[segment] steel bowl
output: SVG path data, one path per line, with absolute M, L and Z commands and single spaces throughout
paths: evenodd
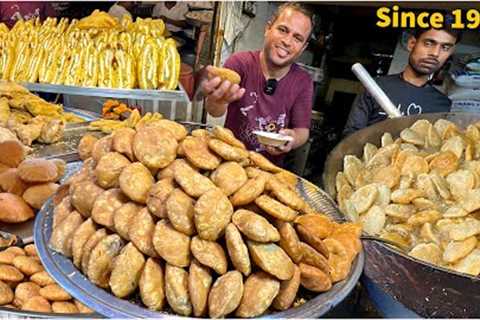
M 477 317 L 480 313 L 480 278 L 475 277 L 453 271 L 418 260 L 390 246 L 377 242 L 363 241 L 366 258 L 364 273 L 365 280 L 371 282 L 404 306 L 422 317 L 453 318 L 460 318 Z M 410 126 L 419 119 L 426 119 L 433 122 L 439 119 L 445 119 L 451 121 L 464 129 L 470 124 L 480 120 L 480 114 L 462 113 L 432 113 L 386 120 L 361 130 L 349 136 L 340 142 L 328 156 L 325 165 L 323 176 L 323 187 L 332 198 L 336 196 L 335 179 L 337 172 L 343 170 L 343 157 L 350 154 L 361 157 L 364 145 L 368 142 L 378 146 L 382 135 L 386 132 L 390 132 L 394 137 L 399 135 L 402 130 Z
M 140 306 L 138 297 L 133 297 L 129 300 L 120 299 L 91 283 L 72 263 L 69 259 L 49 248 L 48 243 L 52 232 L 53 214 L 53 204 L 50 198 L 36 217 L 34 231 L 34 238 L 41 261 L 51 276 L 71 295 L 89 307 L 106 317 L 119 318 L 185 318 L 165 312 L 155 312 Z M 267 314 L 264 318 L 309 318 L 318 317 L 328 312 L 343 300 L 355 286 L 362 272 L 364 261 L 364 255 L 363 250 L 354 261 L 348 278 L 335 284 L 330 291 L 316 295 L 305 292 L 307 301 L 300 306 L 281 312 Z M 298 179 L 297 189 L 311 206 L 328 214 L 337 221 L 343 220 L 331 197 L 314 185 L 303 179 Z

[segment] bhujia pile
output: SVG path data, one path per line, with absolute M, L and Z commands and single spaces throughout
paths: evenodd
M 300 287 L 313 292 L 329 291 L 333 284 L 348 277 L 352 263 L 361 248 L 359 224 L 337 224 L 322 213 L 315 212 L 295 191 L 296 177 L 274 165 L 260 154 L 246 150 L 244 145 L 227 129 L 215 127 L 211 132 L 203 129 L 193 130 L 190 136 L 185 127 L 173 121 L 162 119 L 131 128 L 121 128 L 98 140 L 92 136 L 85 136 L 79 144 L 79 153 L 84 162 L 83 168 L 68 181 L 69 193 L 54 210 L 54 227 L 50 241 L 50 247 L 72 259 L 74 264 L 94 284 L 112 292 L 115 296 L 128 299 L 138 293 L 144 305 L 153 310 L 170 310 L 181 315 L 220 317 L 232 316 L 253 317 L 275 310 L 284 310 L 303 302 L 298 294 Z
M 0 306 L 3 307 L 27 311 L 63 313 L 93 313 L 90 309 L 78 301 L 74 299 L 56 283 L 44 269 L 39 258 L 34 244 L 29 244 L 23 248 L 12 246 L 0 252 Z
M 480 233 L 480 123 L 471 124 L 464 131 L 451 122 L 441 118 L 433 124 L 426 120 L 419 120 L 410 127 L 401 131 L 400 137 L 394 140 L 390 133 L 385 133 L 381 139 L 381 147 L 369 143 L 365 144 L 362 160 L 350 154 L 344 158 L 343 171 L 338 173 L 336 180 L 337 200 L 342 211 L 354 220 L 361 223 L 364 231 L 395 242 L 413 257 L 437 265 L 475 276 L 480 273 L 480 250 L 477 237 Z

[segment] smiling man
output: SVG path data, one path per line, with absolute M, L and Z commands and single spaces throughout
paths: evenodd
M 308 73 L 304 71 L 294 62 L 306 48 L 313 27 L 312 13 L 299 3 L 286 3 L 281 5 L 266 26 L 264 36 L 264 45 L 263 50 L 234 53 L 226 62 L 224 66 L 237 72 L 242 77 L 239 85 L 232 85 L 228 80 L 223 81 L 218 77 L 203 82 L 201 89 L 206 98 L 206 109 L 209 114 L 215 117 L 220 117 L 227 113 L 225 127 L 231 129 L 238 138 L 244 142 L 249 149 L 262 153 L 281 166 L 284 155 L 291 150 L 304 144 L 308 139 L 310 126 L 313 90 L 313 83 Z M 278 132 L 294 137 L 292 141 L 282 147 L 273 147 L 261 145 L 252 131 L 256 130 Z
M 401 113 L 406 116 L 423 113 L 450 112 L 451 100 L 431 85 L 430 80 L 434 73 L 441 69 L 449 57 L 453 54 L 456 43 L 460 40 L 460 32 L 446 27 L 445 29 L 418 29 L 408 40 L 407 47 L 409 54 L 408 63 L 402 73 L 376 78 L 377 82 Z M 386 119 L 387 115 L 370 94 L 366 92 L 356 97 L 352 106 L 343 134 L 347 135 L 378 122 Z

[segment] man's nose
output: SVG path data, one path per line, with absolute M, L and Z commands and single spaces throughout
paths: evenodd
M 292 38 L 291 36 L 287 34 L 286 36 L 282 38 L 282 44 L 287 47 L 290 47 L 292 43 Z
M 441 48 L 441 47 L 442 46 L 438 45 L 436 46 L 435 46 L 430 50 L 429 55 L 436 57 L 440 56 Z

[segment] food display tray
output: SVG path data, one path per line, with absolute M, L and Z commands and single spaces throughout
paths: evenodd
M 68 292 L 74 297 L 92 309 L 107 317 L 120 318 L 185 318 L 165 312 L 155 312 L 141 306 L 138 297 L 133 297 L 129 300 L 120 299 L 91 283 L 73 264 L 69 259 L 49 248 L 48 243 L 52 232 L 53 214 L 53 204 L 50 198 L 37 215 L 34 230 L 34 238 L 40 258 L 45 268 L 54 279 Z M 265 318 L 297 318 L 306 317 L 311 318 L 320 316 L 326 313 L 338 304 L 351 292 L 361 275 L 364 263 L 364 255 L 363 250 L 354 261 L 348 278 L 335 284 L 330 291 L 316 295 L 305 295 L 307 301 L 300 306 L 281 312 L 266 314 Z M 332 199 L 324 192 L 308 181 L 298 178 L 297 190 L 312 207 L 329 215 L 339 222 L 342 218 Z
M 366 259 L 363 278 L 369 288 L 370 282 L 382 290 L 395 301 L 422 317 L 447 318 L 478 318 L 480 311 L 480 278 L 461 273 L 424 262 L 409 256 L 394 247 L 375 241 L 363 241 Z M 399 135 L 402 130 L 410 126 L 418 120 L 425 119 L 433 123 L 439 119 L 449 120 L 464 129 L 470 124 L 480 121 L 480 114 L 472 113 L 431 113 L 386 120 L 358 131 L 342 140 L 329 154 L 325 163 L 323 177 L 323 187 L 331 197 L 335 197 L 335 179 L 337 172 L 343 170 L 343 157 L 349 155 L 362 156 L 364 146 L 367 142 L 379 146 L 382 135 L 386 132 L 391 133 L 394 137 Z

